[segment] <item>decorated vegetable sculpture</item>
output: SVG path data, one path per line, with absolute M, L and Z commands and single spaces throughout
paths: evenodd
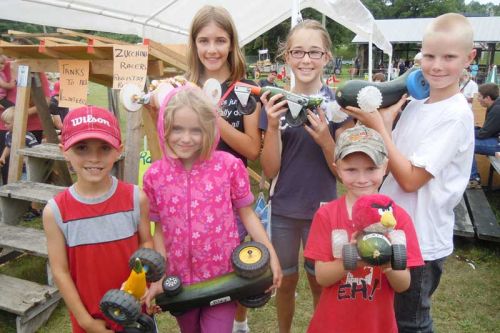
M 423 76 L 422 71 L 417 67 L 413 67 L 395 80 L 384 82 L 371 82 L 363 80 L 351 80 L 340 86 L 336 92 L 336 102 L 343 108 L 350 106 L 358 107 L 367 112 L 372 112 L 379 108 L 384 108 L 394 104 L 406 93 L 416 99 L 423 99 L 429 96 L 429 87 L 428 83 Z
M 107 292 L 101 300 L 100 305 L 101 310 L 107 318 L 125 327 L 125 332 L 153 332 L 154 322 L 151 317 L 141 313 L 141 309 L 140 298 L 145 294 L 147 282 L 154 282 L 160 280 L 165 272 L 165 259 L 157 252 L 151 249 L 143 248 L 136 251 L 130 258 L 129 265 L 131 272 L 128 278 L 123 284 L 121 289 L 112 289 Z
M 374 194 L 360 197 L 353 206 L 352 211 L 352 221 L 358 234 L 356 240 L 356 244 L 349 242 L 347 231 L 342 229 L 337 229 L 332 231 L 332 242 L 333 256 L 336 258 L 342 258 L 345 270 L 352 270 L 356 269 L 359 258 L 370 265 L 378 266 L 391 262 L 392 269 L 397 270 L 402 270 L 406 269 L 406 239 L 404 231 L 394 229 L 397 223 L 393 214 L 393 200 L 387 196 L 380 194 Z
M 183 287 L 180 277 L 174 276 L 167 276 L 163 282 L 164 293 L 156 297 L 156 304 L 160 306 L 163 311 L 168 311 L 173 315 L 180 315 L 190 309 L 205 306 L 212 306 L 236 300 L 246 307 L 253 308 L 264 306 L 269 300 L 271 296 L 271 292 L 266 292 L 273 283 L 273 276 L 269 266 L 270 255 L 268 249 L 262 244 L 258 242 L 245 242 L 234 249 L 232 255 L 233 272 L 208 280 Z

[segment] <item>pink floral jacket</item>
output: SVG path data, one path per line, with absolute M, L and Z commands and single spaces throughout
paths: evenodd
M 233 209 L 251 205 L 254 198 L 251 190 L 247 171 L 241 160 L 226 152 L 215 151 L 209 160 L 196 162 L 188 172 L 179 160 L 167 157 L 153 163 L 144 176 L 144 190 L 150 202 L 150 220 L 161 223 L 164 236 L 167 259 L 167 274 L 179 276 L 184 284 L 190 284 L 206 280 L 232 271 L 230 259 L 232 250 L 239 244 L 238 233 Z

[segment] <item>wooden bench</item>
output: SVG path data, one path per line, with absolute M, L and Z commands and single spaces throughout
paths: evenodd
M 28 210 L 31 202 L 36 202 L 44 204 L 50 199 L 60 192 L 64 190 L 66 187 L 28 181 L 18 181 L 20 182 L 10 183 L 0 187 L 0 204 L 1 218 L 0 223 L 9 224 L 17 224 L 24 213 Z
M 500 158 L 496 158 L 495 156 L 488 156 L 489 162 L 490 160 L 490 165 L 488 178 L 488 182 L 487 187 L 488 191 L 492 191 L 493 180 L 494 172 L 495 171 L 500 174 Z
M 37 283 L 20 279 L 6 275 L 0 274 L 0 310 L 4 310 L 16 315 L 16 325 L 17 333 L 31 333 L 36 332 L 41 325 L 48 319 L 57 305 L 61 297 L 56 287 L 45 285 L 41 285 Z
M 475 238 L 475 231 L 471 220 L 469 214 L 464 198 L 463 196 L 460 202 L 454 209 L 455 220 L 454 231 L 454 235 L 464 237 L 471 238 Z
M 465 200 L 470 217 L 475 229 L 478 238 L 480 239 L 500 242 L 500 227 L 484 193 L 483 189 L 467 189 L 465 192 Z

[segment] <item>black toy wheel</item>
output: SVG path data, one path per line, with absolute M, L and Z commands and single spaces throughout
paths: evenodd
M 307 115 L 307 111 L 304 107 L 299 113 L 297 117 L 298 118 L 293 118 L 292 114 L 289 109 L 285 114 L 285 119 L 289 126 L 294 127 L 299 127 L 303 125 L 308 122 Z
M 246 242 L 241 244 L 233 250 L 231 259 L 232 261 L 234 271 L 238 276 L 246 278 L 252 278 L 257 277 L 266 272 L 269 266 L 270 256 L 268 249 L 262 244 L 258 242 L 252 241 L 250 242 Z
M 407 266 L 407 257 L 406 246 L 402 244 L 393 244 L 392 247 L 391 266 L 393 270 L 405 270 Z
M 135 323 L 141 312 L 140 303 L 136 300 L 134 296 L 124 291 L 116 289 L 112 289 L 105 294 L 101 300 L 100 305 L 101 310 L 106 317 L 119 324 L 125 326 Z
M 184 311 L 170 311 L 170 314 L 175 317 L 177 317 L 182 315 L 186 312 Z
M 268 303 L 271 297 L 271 292 L 267 292 L 269 293 L 263 293 L 258 295 L 252 296 L 239 300 L 239 303 L 243 306 L 247 308 L 258 308 L 263 306 Z
M 123 333 L 153 333 L 157 332 L 157 330 L 154 318 L 146 314 L 142 313 L 141 313 L 137 319 L 136 323 L 132 326 L 126 327 L 124 327 Z
M 165 273 L 165 259 L 162 255 L 155 251 L 151 249 L 147 248 L 142 248 L 134 252 L 129 261 L 129 265 L 130 269 L 133 269 L 135 263 L 135 259 L 139 258 L 146 272 L 146 280 L 149 282 L 155 282 L 161 279 Z
M 162 285 L 165 295 L 170 297 L 178 295 L 182 290 L 182 283 L 180 278 L 176 276 L 168 276 L 163 280 Z
M 246 107 L 245 105 L 244 107 L 241 103 L 237 103 L 237 108 L 240 114 L 241 113 L 243 115 L 248 115 L 252 114 L 255 110 L 257 105 L 256 100 L 253 96 L 249 96 Z
M 343 261 L 344 269 L 348 270 L 352 270 L 356 269 L 357 265 L 358 255 L 357 248 L 355 244 L 346 244 L 343 246 L 342 253 L 342 257 Z

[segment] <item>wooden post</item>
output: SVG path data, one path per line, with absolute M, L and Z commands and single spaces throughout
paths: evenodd
M 160 147 L 160 143 L 158 139 L 157 130 L 157 120 L 153 115 L 151 110 L 144 109 L 143 114 L 143 119 L 144 131 L 147 138 L 148 145 L 148 149 L 151 154 L 151 158 L 153 162 L 157 160 L 161 159 L 162 155 Z
M 137 111 L 127 111 L 127 127 L 126 136 L 124 181 L 135 184 L 138 184 L 139 167 L 139 157 L 142 145 L 141 125 L 142 113 L 142 108 Z
M 22 65 L 18 67 L 17 88 L 16 102 L 14 120 L 12 132 L 12 138 L 9 170 L 8 177 L 8 183 L 14 182 L 19 180 L 22 173 L 23 157 L 17 154 L 17 150 L 25 146 L 25 138 L 27 125 L 29 102 L 30 97 L 31 79 L 30 71 L 28 66 Z

